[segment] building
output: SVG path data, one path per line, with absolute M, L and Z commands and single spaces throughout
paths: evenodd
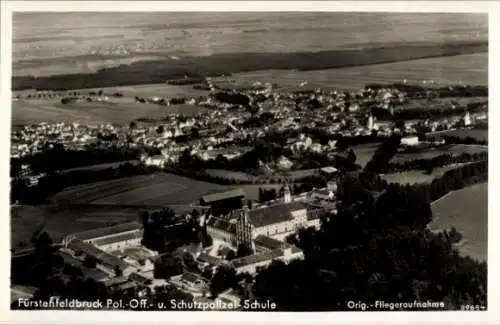
M 304 203 L 285 201 L 285 203 L 280 203 L 253 209 L 243 208 L 222 216 L 210 216 L 207 221 L 207 231 L 213 239 L 214 244 L 225 245 L 235 249 L 241 244 L 245 244 L 254 249 L 254 240 L 259 236 L 266 236 L 278 240 L 283 240 L 288 236 L 294 233 L 300 228 L 319 227 L 319 221 L 312 217 L 308 212 L 308 208 Z
M 331 178 L 335 177 L 339 175 L 339 173 L 338 169 L 332 166 L 326 166 L 328 167 L 323 167 L 319 169 L 319 174 L 326 177 Z
M 373 130 L 375 126 L 374 122 L 374 118 L 373 115 L 370 114 L 367 121 L 366 129 L 369 131 Z
M 141 245 L 143 233 L 142 225 L 137 222 L 132 222 L 108 227 L 95 229 L 70 235 L 63 239 L 63 245 L 66 246 L 73 240 L 77 239 L 90 244 L 104 251 L 111 251 L 122 250 L 129 247 Z
M 471 116 L 469 112 L 466 112 L 464 116 L 464 126 L 469 126 L 473 123 L 472 122 Z
M 273 260 L 279 260 L 288 263 L 293 260 L 298 259 L 303 259 L 304 257 L 303 251 L 295 246 L 283 243 L 283 247 L 244 257 L 236 259 L 231 261 L 232 266 L 235 268 L 237 274 L 244 273 L 254 274 L 261 268 L 266 267 L 271 264 Z
M 406 137 L 402 137 L 401 140 L 400 144 L 402 145 L 409 146 L 415 146 L 419 144 L 419 141 L 418 136 L 404 136 Z
M 123 276 L 127 277 L 137 270 L 135 267 L 115 256 L 105 252 L 90 243 L 84 242 L 78 239 L 74 239 L 66 246 L 73 252 L 73 256 L 83 261 L 88 258 L 95 260 L 96 264 L 96 268 L 111 276 Z
M 144 162 L 146 166 L 152 166 L 160 168 L 163 168 L 165 164 L 165 157 L 162 155 L 154 155 L 156 156 L 147 157 Z
M 244 203 L 245 195 L 244 191 L 241 189 L 235 189 L 229 191 L 211 194 L 203 196 L 200 201 L 200 204 L 204 206 L 210 206 L 213 215 L 217 215 L 226 214 L 233 210 L 242 208 Z

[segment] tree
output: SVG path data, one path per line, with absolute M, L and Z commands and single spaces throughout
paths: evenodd
M 233 250 L 229 250 L 228 253 L 227 252 L 225 259 L 226 257 L 226 260 L 230 261 L 236 258 L 236 254 Z
M 350 164 L 355 164 L 356 160 L 357 160 L 357 156 L 356 155 L 352 149 L 350 149 L 348 153 L 348 155 L 347 159 Z
M 137 126 L 136 122 L 132 121 L 129 123 L 129 126 L 130 130 L 134 130 Z
M 235 269 L 231 267 L 221 266 L 217 270 L 212 279 L 210 285 L 210 290 L 211 294 L 215 297 L 228 288 L 232 288 L 237 286 L 238 279 L 237 278 Z
M 248 256 L 252 254 L 252 250 L 251 249 L 247 244 L 242 243 L 238 245 L 237 252 L 236 254 L 238 258 Z
M 143 228 L 146 228 L 147 224 L 148 225 L 150 217 L 148 212 L 146 211 L 145 211 L 140 214 L 140 219 L 141 223 L 143 226 Z
M 154 273 L 154 277 L 160 279 L 168 279 L 172 276 L 178 275 L 183 273 L 183 265 L 182 260 L 178 257 L 171 254 L 164 254 L 157 263 L 155 263 Z
M 119 265 L 115 266 L 114 270 L 115 274 L 116 277 L 120 277 L 124 274 L 123 273 L 119 266 L 117 266 Z
M 156 130 L 157 134 L 162 135 L 164 132 L 164 127 L 163 125 L 159 125 Z

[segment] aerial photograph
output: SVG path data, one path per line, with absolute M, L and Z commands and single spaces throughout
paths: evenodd
M 488 13 L 334 12 L 73 12 L 14 12 L 12 18 L 12 82 L 10 148 L 10 309 L 17 310 L 199 311 L 358 311 L 487 311 L 488 207 Z

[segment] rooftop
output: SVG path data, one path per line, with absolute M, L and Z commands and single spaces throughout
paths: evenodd
M 220 264 L 222 261 L 218 258 L 212 256 L 206 253 L 203 253 L 203 252 L 198 256 L 197 261 L 211 264 L 216 265 Z
M 280 248 L 284 245 L 284 243 L 275 239 L 271 238 L 267 236 L 260 235 L 256 237 L 254 241 L 256 246 L 260 246 L 272 250 Z
M 196 281 L 200 279 L 200 277 L 195 274 L 191 273 L 185 273 L 181 276 L 181 280 L 187 282 L 191 283 L 195 283 Z
M 320 169 L 322 172 L 329 173 L 334 173 L 338 171 L 335 167 L 329 166 L 328 167 L 324 167 Z
M 218 229 L 222 231 L 233 233 L 236 233 L 236 224 L 232 222 L 231 223 L 231 219 L 222 217 L 218 217 L 212 216 L 207 221 L 207 226 Z
M 309 220 L 313 220 L 322 218 L 322 217 L 327 215 L 327 211 L 323 209 L 315 209 L 313 210 L 308 210 L 307 215 L 307 219 Z
M 306 206 L 299 202 L 290 202 L 292 203 L 287 203 L 271 205 L 266 207 L 254 209 L 248 211 L 248 218 L 250 223 L 255 227 L 261 227 L 292 220 L 293 218 L 291 214 L 292 212 L 307 209 Z
M 151 279 L 148 279 L 148 278 L 137 273 L 133 273 L 129 276 L 129 280 L 131 280 L 140 284 L 145 285 L 151 282 Z
M 272 250 L 264 253 L 256 254 L 248 256 L 233 260 L 231 262 L 234 267 L 237 268 L 254 264 L 274 259 L 283 256 L 283 251 L 280 249 L 275 249 L 277 250 Z
M 91 244 L 86 243 L 79 240 L 74 240 L 67 246 L 74 251 L 82 251 L 85 255 L 93 257 L 100 261 L 100 263 L 106 266 L 111 267 L 118 267 L 122 270 L 132 266 L 123 261 L 119 258 L 113 255 L 107 253 L 99 249 Z
M 245 197 L 245 192 L 241 189 L 234 189 L 229 191 L 223 192 L 215 193 L 203 196 L 201 199 L 204 203 L 211 203 L 217 201 L 235 198 L 244 197 Z
M 140 231 L 132 233 L 118 233 L 118 234 L 96 240 L 92 243 L 97 246 L 102 246 L 110 244 L 115 243 L 131 240 L 139 238 L 142 238 L 143 232 L 142 228 Z
M 142 225 L 138 222 L 132 222 L 128 223 L 125 223 L 112 226 L 103 228 L 99 228 L 86 231 L 75 234 L 76 238 L 83 240 L 88 240 L 117 234 L 134 230 L 138 229 L 142 229 Z

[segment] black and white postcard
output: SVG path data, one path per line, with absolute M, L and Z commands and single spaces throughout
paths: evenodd
M 339 315 L 360 317 L 360 322 L 410 321 L 423 315 L 431 322 L 454 314 L 454 325 L 467 321 L 489 325 L 497 322 L 491 264 L 495 251 L 493 227 L 494 202 L 488 202 L 488 188 L 496 177 L 489 173 L 491 118 L 490 91 L 493 43 L 495 2 L 459 4 L 387 1 L 361 4 L 328 2 L 189 2 L 93 1 L 81 2 L 5 1 L 2 10 L 2 72 L 2 98 L 10 184 L 5 190 L 5 245 L 8 285 L 7 322 L 49 322 L 37 313 L 44 311 L 51 323 L 63 322 L 98 321 L 140 322 L 154 314 L 160 320 L 176 320 L 189 313 L 191 322 L 243 322 L 267 320 L 286 312 L 291 321 L 331 322 Z M 86 311 L 70 318 L 60 317 L 62 311 Z

